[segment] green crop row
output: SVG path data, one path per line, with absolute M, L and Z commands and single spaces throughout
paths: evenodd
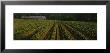
M 88 38 L 89 39 L 93 39 L 91 40 L 96 39 L 97 39 L 97 24 L 93 22 L 83 22 L 77 21 L 74 21 L 70 22 L 65 22 L 65 24 L 67 24 L 73 28 L 80 32 Z
M 72 39 L 77 40 L 81 40 L 85 39 L 90 40 L 96 40 L 97 38 L 97 23 L 93 22 L 89 22 L 75 21 L 66 21 L 50 20 L 44 20 L 28 19 L 14 19 L 14 39 L 17 40 L 74 40 Z

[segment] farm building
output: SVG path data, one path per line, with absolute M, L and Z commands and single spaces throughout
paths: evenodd
M 40 19 L 46 19 L 46 16 L 23 16 L 20 18 L 29 18 Z

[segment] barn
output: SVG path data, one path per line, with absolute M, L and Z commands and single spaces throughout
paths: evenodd
M 42 19 L 40 20 L 44 19 L 42 20 L 46 19 L 46 16 L 23 16 L 20 18 L 25 18 L 36 19 Z

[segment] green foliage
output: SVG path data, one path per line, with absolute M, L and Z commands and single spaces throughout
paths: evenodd
M 64 23 L 72 27 L 72 29 L 73 27 L 75 31 L 75 29 L 80 32 L 87 37 L 89 38 L 87 39 L 98 39 L 96 38 L 97 32 L 97 24 L 93 22 L 84 22 L 76 21 L 68 22 L 68 21 Z
M 56 20 L 69 21 L 80 21 L 93 22 L 97 22 L 97 14 L 95 13 L 14 13 L 14 18 L 21 18 L 21 16 L 46 16 L 46 19 L 49 20 Z
M 85 40 L 83 39 L 87 40 L 85 39 L 90 40 L 96 40 L 97 38 L 97 24 L 94 22 L 90 22 L 74 21 L 68 21 L 52 20 L 44 20 L 28 19 L 14 19 L 14 39 L 17 40 Z

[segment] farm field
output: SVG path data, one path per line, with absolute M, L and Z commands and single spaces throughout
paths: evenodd
M 28 19 L 19 19 L 15 18 L 14 21 L 14 40 L 97 40 L 97 24 L 96 22 L 92 22 L 76 21 L 69 21 L 53 20 L 44 20 Z

